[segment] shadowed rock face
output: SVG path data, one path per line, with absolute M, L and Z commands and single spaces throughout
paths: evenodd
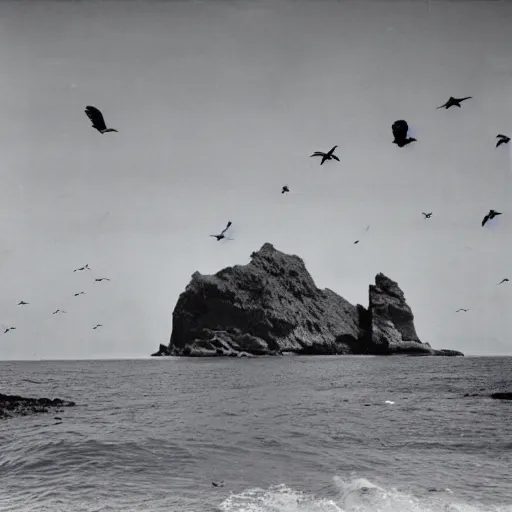
M 162 345 L 154 355 L 213 356 L 273 355 L 291 352 L 298 354 L 373 354 L 412 353 L 435 354 L 431 346 L 420 341 L 415 331 L 412 312 L 406 303 L 402 292 L 395 282 L 380 274 L 376 277 L 376 284 L 370 287 L 370 306 L 367 311 L 362 305 L 355 306 L 329 289 L 321 290 L 317 288 L 302 259 L 297 256 L 284 254 L 266 242 L 258 252 L 252 253 L 250 263 L 226 268 L 212 275 L 193 274 L 191 281 L 178 299 L 173 315 L 173 328 L 169 348 Z

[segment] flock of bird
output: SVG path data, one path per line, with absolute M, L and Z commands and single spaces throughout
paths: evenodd
M 408 137 L 409 128 L 408 123 L 402 119 L 394 122 L 391 126 L 392 133 L 394 138 L 392 142 L 401 148 L 418 140 L 413 137 Z M 97 108 L 93 106 L 86 106 L 85 113 L 92 123 L 92 127 L 102 134 L 110 132 L 119 132 L 116 129 L 107 127 L 102 112 Z M 340 162 L 340 159 L 334 153 L 338 146 L 334 145 L 328 152 L 316 151 L 309 157 L 321 157 L 320 165 L 333 160 Z M 461 103 L 473 97 L 469 96 L 460 98 L 450 97 L 446 103 L 436 108 L 439 109 L 448 109 L 452 107 L 457 107 L 461 108 Z M 219 241 L 224 239 L 233 240 L 233 238 L 228 237 L 226 233 L 232 225 L 232 221 L 228 221 L 226 227 L 218 234 L 209 235 Z M 484 216 L 481 225 L 485 226 L 486 223 L 502 213 L 490 208 L 488 213 Z M 511 138 L 503 134 L 497 134 L 497 139 L 496 148 L 503 144 L 510 144 Z M 91 270 L 87 264 L 74 270 L 72 272 Z M 430 219 L 434 212 L 421 212 L 425 220 Z M 288 185 L 283 185 L 281 192 L 283 194 L 291 192 Z M 57 308 L 52 314 L 63 314 L 67 312 Z M 107 278 L 96 278 L 94 282 L 111 281 Z M 16 329 L 15 325 L 5 329 L 4 334 Z M 30 304 L 24 301 L 20 301 L 17 306 L 25 306 Z M 470 309 L 464 308 L 460 308 L 455 312 L 466 312 Z M 509 278 L 504 278 L 498 285 L 509 282 Z M 82 291 L 74 294 L 75 297 L 86 293 Z M 96 330 L 103 325 L 97 324 L 92 329 Z M 360 243 L 357 239 L 354 244 Z M 371 227 L 367 226 L 366 231 Z
M 74 269 L 73 272 L 87 271 L 91 270 L 88 264 L 84 265 L 84 266 Z M 65 310 L 59 308 L 52 312 L 53 315 L 60 314 L 66 314 Z M 94 282 L 110 281 L 110 279 L 105 277 L 98 278 L 94 278 Z M 11 331 L 16 330 L 16 326 L 10 326 L 4 330 L 4 334 L 5 334 Z M 22 300 L 16 305 L 21 306 L 27 306 L 31 303 Z M 79 291 L 81 292 L 74 293 L 74 297 L 77 297 L 86 293 L 83 291 Z M 104 326 L 101 324 L 97 324 L 91 329 L 95 330 Z

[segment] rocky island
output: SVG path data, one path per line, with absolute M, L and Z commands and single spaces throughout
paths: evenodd
M 302 355 L 391 355 L 396 354 L 449 356 L 464 355 L 459 351 L 433 349 L 430 344 L 420 340 L 416 332 L 413 314 L 405 299 L 404 294 L 396 282 L 379 272 L 375 278 L 375 283 L 369 286 L 369 307 L 352 304 L 331 290 L 317 288 L 301 257 L 283 253 L 266 242 L 259 251 L 253 252 L 249 264 L 224 268 L 214 275 L 205 275 L 195 272 L 186 288 L 179 297 L 173 313 L 172 333 L 168 346 L 161 344 L 159 350 L 152 356 L 258 356 L 291 353 Z

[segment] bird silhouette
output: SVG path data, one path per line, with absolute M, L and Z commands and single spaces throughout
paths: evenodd
M 12 330 L 16 330 L 16 327 L 8 327 L 10 328 L 6 328 L 4 332 L 4 334 L 5 334 Z
M 501 144 L 505 144 L 509 143 L 511 139 L 507 136 L 502 134 L 498 134 L 496 138 L 498 138 L 499 139 L 496 144 L 496 148 L 500 146 Z
M 30 304 L 26 302 L 22 300 L 23 301 L 21 301 L 16 305 L 20 306 L 22 305 L 26 305 Z
M 491 209 L 487 215 L 483 218 L 482 223 L 481 225 L 483 226 L 490 220 L 497 216 L 503 214 L 501 213 L 496 211 L 492 209 Z
M 66 311 L 58 309 L 53 312 L 54 315 L 60 313 L 66 313 Z
M 232 223 L 230 220 L 227 224 L 226 228 L 219 234 L 217 235 L 211 235 L 209 236 L 217 238 L 217 241 L 220 241 L 221 239 L 225 238 L 229 240 L 233 240 L 233 239 L 226 236 L 224 234 L 229 228 L 232 224 Z
M 96 277 L 95 282 L 107 281 L 110 281 L 110 279 L 108 278 L 97 278 Z
M 468 309 L 461 308 L 456 311 L 457 312 L 462 312 L 460 311 L 466 312 L 470 310 Z
M 92 330 L 96 330 L 98 327 L 102 327 L 102 324 L 98 324 L 92 328 L 94 329 Z
M 354 240 L 354 244 L 358 244 L 360 240 L 356 240 L 355 242 Z
M 407 122 L 404 120 L 398 120 L 393 123 L 391 127 L 394 138 L 393 143 L 399 147 L 403 147 L 413 142 L 418 140 L 414 138 L 407 137 L 408 130 L 409 128 Z
M 443 108 L 447 109 L 453 106 L 461 107 L 461 102 L 471 98 L 473 97 L 468 97 L 458 98 L 450 97 L 448 101 L 444 104 L 436 108 L 439 109 Z
M 82 291 L 74 294 L 75 297 L 86 293 Z
M 84 264 L 84 266 L 73 270 L 73 272 L 79 271 L 90 270 L 89 266 L 88 265 L 87 263 L 85 266 Z
M 425 219 L 427 219 L 431 218 L 432 214 L 432 212 L 428 213 L 422 212 L 423 216 L 424 214 Z
M 336 145 L 333 147 L 326 153 L 318 151 L 314 152 L 310 157 L 317 156 L 321 156 L 322 158 L 320 165 L 322 165 L 326 160 L 330 160 L 334 159 L 335 160 L 340 161 L 338 157 L 334 154 L 335 149 L 339 146 Z
M 503 280 L 499 283 L 497 284 L 499 285 L 505 282 L 509 282 L 509 279 L 507 278 L 503 278 L 505 279 L 501 279 Z
M 212 482 L 212 486 L 217 487 L 222 487 L 224 485 L 224 481 L 220 481 L 218 482 Z
M 102 134 L 109 132 L 119 132 L 115 129 L 111 128 L 107 128 L 104 118 L 100 110 L 93 106 L 86 106 L 85 113 L 92 122 L 92 127 L 97 130 Z
M 287 185 L 286 185 L 282 187 L 282 194 L 286 193 L 284 192 L 289 192 L 289 189 Z

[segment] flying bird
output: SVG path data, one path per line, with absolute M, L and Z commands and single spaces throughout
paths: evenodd
M 497 216 L 503 214 L 492 209 L 491 209 L 487 215 L 483 218 L 482 222 L 482 226 L 484 226 L 487 222 L 487 221 L 492 219 Z
M 6 331 L 5 329 L 4 334 L 8 333 L 9 331 L 14 330 L 17 328 L 15 327 L 8 327 L 10 328 L 6 328 Z
M 338 161 L 339 162 L 340 161 L 338 157 L 334 154 L 335 149 L 339 146 L 336 145 L 332 148 L 326 153 L 318 151 L 314 152 L 310 157 L 317 156 L 321 156 L 322 158 L 320 165 L 322 165 L 326 160 L 330 160 L 334 159 Z
M 16 305 L 20 306 L 22 305 L 26 305 L 30 304 L 26 302 L 22 300 L 23 301 L 21 301 Z
M 396 120 L 392 125 L 392 131 L 394 138 L 393 143 L 399 147 L 403 147 L 412 142 L 417 141 L 417 139 L 411 137 L 407 137 L 408 130 L 409 128 L 407 122 L 404 120 Z
M 73 270 L 73 272 L 79 271 L 90 270 L 89 266 L 88 265 L 87 263 L 85 266 L 78 268 Z
M 282 194 L 286 193 L 284 192 L 289 192 L 289 189 L 287 185 L 286 185 L 282 187 Z
M 102 327 L 102 324 L 97 324 L 97 325 L 93 327 L 93 330 L 97 329 L 98 327 Z
M 496 148 L 500 146 L 501 144 L 505 144 L 509 143 L 511 139 L 507 136 L 502 134 L 498 134 L 497 137 L 499 139 L 497 143 L 496 144 Z
M 224 481 L 219 481 L 221 482 L 212 482 L 212 486 L 217 487 L 222 487 L 224 485 Z
M 470 310 L 468 309 L 461 308 L 456 311 L 457 312 L 462 312 L 460 311 L 466 312 Z
M 111 128 L 107 128 L 104 118 L 100 110 L 93 106 L 86 106 L 85 113 L 92 122 L 92 127 L 97 130 L 102 134 L 109 132 L 119 132 L 115 129 Z
M 66 313 L 66 311 L 58 309 L 53 312 L 54 315 L 58 313 Z
M 354 245 L 355 244 L 359 243 L 359 240 L 355 240 L 357 241 L 354 241 Z
M 509 279 L 508 278 L 504 278 L 500 283 L 497 284 L 499 285 L 505 282 L 509 282 Z
M 96 277 L 95 282 L 107 281 L 110 281 L 110 279 L 108 278 L 97 278 Z
M 439 109 L 443 108 L 447 109 L 453 106 L 461 107 L 461 102 L 471 98 L 473 97 L 468 97 L 458 98 L 450 97 L 448 101 L 444 104 L 436 108 Z
M 432 214 L 432 212 L 428 213 L 422 212 L 423 216 L 424 214 L 425 219 L 427 219 L 431 218 Z
M 74 294 L 75 297 L 81 295 L 81 294 L 85 294 L 86 293 L 82 291 Z
M 217 241 L 219 241 L 224 238 L 231 240 L 233 240 L 233 239 L 226 236 L 224 234 L 229 228 L 232 224 L 232 223 L 230 220 L 227 224 L 226 228 L 219 234 L 217 235 L 211 235 L 209 236 L 217 238 Z

